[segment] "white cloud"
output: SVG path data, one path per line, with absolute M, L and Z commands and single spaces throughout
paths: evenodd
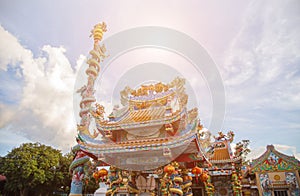
M 232 42 L 231 47 L 228 52 L 227 57 L 225 60 L 226 82 L 229 85 L 238 85 L 250 79 L 255 80 L 262 84 L 276 80 L 283 75 L 288 76 L 293 68 L 297 68 L 297 61 L 299 64 L 300 54 L 300 37 L 298 36 L 300 31 L 299 22 L 299 16 L 298 11 L 295 7 L 299 6 L 297 1 L 274 1 L 267 3 L 260 1 L 251 3 L 245 15 L 244 24 L 237 35 Z
M 0 121 L 0 128 L 5 126 L 7 123 L 11 121 L 15 113 L 16 107 L 10 107 L 5 105 L 1 103 L 0 104 L 0 112 L 1 116 Z
M 247 159 L 250 160 L 256 159 L 257 158 L 261 156 L 266 150 L 266 146 L 261 146 L 257 147 L 254 149 L 249 148 L 251 149 L 251 152 L 247 155 Z
M 261 145 L 266 145 L 270 142 L 275 143 L 283 142 L 284 143 L 288 142 L 294 150 L 294 155 L 300 158 L 295 146 L 299 149 L 299 121 L 300 99 L 300 28 L 299 24 L 300 18 L 299 10 L 300 2 L 295 0 L 285 1 L 251 1 L 243 17 L 243 24 L 226 52 L 224 63 L 220 68 L 225 85 L 227 102 L 225 128 L 236 128 L 238 137 L 248 139 L 254 142 L 255 148 L 248 158 L 256 158 L 264 152 L 266 147 Z
M 24 48 L 24 47 L 19 44 L 18 39 L 11 34 L 7 31 L 1 26 L 0 27 L 0 37 L 1 41 L 0 50 L 0 69 L 5 70 L 7 70 L 7 65 L 15 65 L 20 61 L 26 57 L 28 56 L 32 56 L 32 53 Z
M 295 156 L 299 161 L 300 159 L 300 153 L 297 152 L 297 148 L 293 146 L 284 145 L 278 144 L 276 144 L 274 145 L 276 150 L 278 150 L 278 151 L 286 154 L 290 156 Z
M 21 45 L 15 37 L 6 31 L 0 25 L 0 42 L 6 44 L 1 44 L 0 49 L 0 64 L 2 70 L 7 70 L 8 65 L 20 66 L 22 73 L 24 84 L 19 84 L 23 86 L 23 93 L 21 94 L 19 106 L 0 104 L 1 118 L 1 127 L 0 132 L 9 131 L 16 134 L 20 134 L 32 141 L 39 141 L 67 151 L 75 141 L 74 138 L 76 133 L 73 109 L 73 95 L 76 72 L 72 67 L 69 61 L 65 55 L 66 50 L 62 47 L 54 47 L 47 45 L 42 48 L 43 53 L 41 57 L 34 58 L 32 52 Z M 82 63 L 83 56 L 79 58 L 78 63 Z M 1 143 L 4 142 L 5 138 L 2 139 Z
M 239 32 L 233 40 L 224 60 L 224 67 L 221 68 L 229 99 L 229 103 L 243 103 L 249 100 L 248 104 L 252 107 L 259 105 L 268 105 L 279 108 L 300 108 L 300 69 L 299 65 L 300 61 L 300 26 L 298 25 L 300 20 L 299 9 L 299 2 L 295 1 L 271 1 L 267 2 L 261 1 L 254 1 L 248 8 L 244 15 L 244 22 Z

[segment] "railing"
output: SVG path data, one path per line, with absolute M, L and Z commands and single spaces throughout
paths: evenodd
M 288 188 L 292 185 L 289 184 L 288 185 L 286 181 L 270 181 L 270 184 L 267 186 L 270 188 Z

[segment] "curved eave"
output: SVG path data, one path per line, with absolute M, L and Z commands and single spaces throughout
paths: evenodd
M 210 160 L 211 163 L 214 164 L 230 163 L 234 163 L 239 161 L 243 159 L 242 158 L 240 155 L 239 157 L 235 157 L 231 159 L 216 160 Z
M 110 145 L 103 145 L 93 146 L 84 144 L 80 144 L 80 148 L 86 152 L 88 152 L 94 154 L 104 154 L 108 153 L 113 154 L 111 153 L 134 152 L 142 151 L 155 150 L 160 150 L 164 148 L 173 148 L 185 145 L 195 138 L 196 136 L 193 132 L 192 134 L 188 134 L 187 133 L 185 137 L 177 137 L 165 143 L 148 144 L 144 144 L 133 146 L 125 146 L 116 144 Z
M 140 128 L 149 126 L 153 126 L 162 125 L 167 123 L 171 123 L 176 121 L 180 119 L 182 116 L 186 114 L 186 110 L 185 109 L 181 111 L 181 112 L 169 117 L 165 117 L 161 119 L 156 119 L 147 121 L 127 123 L 117 122 L 108 122 L 104 123 L 100 121 L 96 121 L 96 123 L 97 129 L 102 131 L 105 130 L 114 130 L 127 129 L 140 127 Z
M 196 128 L 196 123 L 191 124 L 193 125 L 187 126 L 187 130 L 183 130 L 184 135 L 181 135 L 165 138 L 148 139 L 137 141 L 131 141 L 119 143 L 101 144 L 91 143 L 87 142 L 83 142 L 79 144 L 81 149 L 86 152 L 87 152 L 100 155 L 101 154 L 111 153 L 134 152 L 152 150 L 160 150 L 166 148 L 171 148 L 171 149 L 182 145 L 186 145 L 191 141 L 197 138 L 197 135 L 195 130 Z M 198 145 L 200 144 L 199 142 Z
M 210 162 L 207 156 L 206 155 L 206 154 L 203 148 L 202 147 L 200 140 L 200 134 L 198 133 L 197 132 L 196 136 L 195 140 L 196 138 L 196 143 L 199 151 L 202 155 L 204 159 L 207 163 L 211 163 Z

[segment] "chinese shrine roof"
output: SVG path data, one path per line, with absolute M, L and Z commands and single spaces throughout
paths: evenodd
M 197 123 L 199 122 L 195 118 L 192 124 L 188 125 L 185 130 L 182 130 L 181 134 L 176 136 L 171 137 L 149 138 L 142 139 L 136 140 L 128 140 L 117 142 L 100 143 L 86 142 L 80 144 L 82 149 L 90 153 L 94 153 L 98 154 L 105 153 L 132 152 L 147 150 L 158 150 L 164 148 L 172 148 L 183 145 L 188 145 L 190 141 L 197 138 L 196 129 L 197 131 Z
M 223 149 L 218 148 L 220 149 L 215 149 L 215 150 L 212 157 L 209 159 L 213 161 L 218 161 L 231 160 L 231 158 L 229 152 L 227 148 L 221 148 Z M 225 144 L 223 143 L 218 143 L 221 144 Z
M 115 130 L 132 128 L 139 127 L 164 124 L 167 122 L 171 123 L 181 118 L 185 114 L 187 101 L 188 96 L 185 94 L 184 89 L 185 79 L 177 77 L 173 81 L 168 84 L 166 84 L 159 82 L 155 84 L 143 85 L 137 89 L 131 89 L 130 87 L 126 87 L 123 91 L 120 92 L 121 100 L 120 100 L 123 107 L 119 108 L 119 106 L 115 107 L 113 112 L 108 116 L 110 120 L 106 121 L 97 121 L 97 128 L 100 130 Z
M 226 163 L 235 162 L 240 160 L 243 158 L 240 156 L 236 156 L 238 157 L 233 156 L 232 150 L 230 144 L 233 140 L 234 135 L 233 132 L 229 132 L 227 133 L 229 134 L 225 135 L 221 132 L 219 132 L 219 135 L 214 137 L 215 138 L 215 142 L 213 142 L 210 149 L 208 153 L 209 153 L 208 157 L 212 164 L 213 163 L 217 164 L 220 163 Z
M 166 109 L 165 105 L 160 107 L 153 107 L 145 109 L 135 110 L 129 110 L 129 109 L 120 116 L 114 118 L 113 120 L 106 122 L 97 121 L 97 128 L 101 130 L 116 130 L 128 128 L 134 128 L 138 126 L 140 126 L 159 125 L 163 124 L 168 121 L 174 122 L 175 121 L 181 118 L 182 115 L 184 115 L 185 110 L 179 111 L 173 113 L 169 116 L 166 116 Z
M 298 160 L 293 156 L 289 156 L 282 153 L 281 153 L 275 149 L 273 145 L 268 145 L 267 148 L 266 152 L 256 159 L 255 158 L 252 162 L 251 172 L 255 172 L 272 171 L 282 171 L 299 170 L 300 168 L 300 161 Z

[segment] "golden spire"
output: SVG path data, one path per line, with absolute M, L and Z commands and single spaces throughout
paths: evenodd
M 90 37 L 93 36 L 94 40 L 94 45 L 97 45 L 99 41 L 103 40 L 102 39 L 103 33 L 107 31 L 106 27 L 106 23 L 104 22 L 96 24 L 92 30 L 91 29 L 91 33 Z

